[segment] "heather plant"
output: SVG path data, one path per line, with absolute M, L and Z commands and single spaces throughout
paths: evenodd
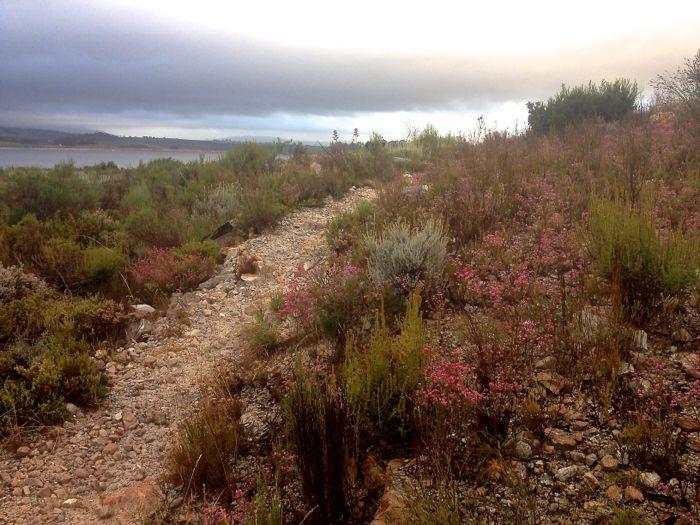
M 151 248 L 147 251 L 145 256 L 134 263 L 130 270 L 131 277 L 142 292 L 150 299 L 155 299 L 164 294 L 168 294 L 177 291 L 189 291 L 211 276 L 215 266 L 215 261 L 198 253 L 187 254 L 180 253 L 174 249 Z
M 23 272 L 20 267 L 14 266 L 5 267 L 0 264 L 0 305 L 5 305 L 14 300 L 18 300 L 32 294 L 44 294 L 48 292 L 47 284 L 41 279 L 32 274 Z
M 294 320 L 299 328 L 320 328 L 324 334 L 334 336 L 342 336 L 348 329 L 357 324 L 373 300 L 366 273 L 341 256 L 334 256 L 326 264 L 317 266 L 307 271 L 299 267 L 293 275 L 283 299 L 283 303 L 277 314 L 280 319 L 290 318 Z
M 661 294 L 674 295 L 691 286 L 697 279 L 696 273 L 698 265 L 698 244 L 673 231 L 668 232 L 663 239 L 657 231 L 653 219 L 645 213 L 619 201 L 598 198 L 592 201 L 589 222 L 588 249 L 596 269 L 605 277 L 612 279 L 615 275 L 619 282 L 622 303 L 628 318 L 637 309 L 643 317 L 656 306 Z
M 415 391 L 421 381 L 424 358 L 422 352 L 426 338 L 420 311 L 420 288 L 410 295 L 406 303 L 406 309 L 398 335 L 391 335 L 382 307 L 377 315 L 373 334 L 367 346 L 361 346 L 351 338 L 346 345 L 346 358 L 343 373 L 350 415 L 354 418 L 357 434 L 363 441 L 377 439 L 391 445 L 404 445 L 414 429 L 414 419 Z
M 364 239 L 369 256 L 368 264 L 370 277 L 376 285 L 388 284 L 396 288 L 409 292 L 422 282 L 431 289 L 442 284 L 443 274 L 447 258 L 447 237 L 443 225 L 430 217 L 421 227 L 413 228 L 401 219 L 392 223 L 378 235 L 367 233 Z

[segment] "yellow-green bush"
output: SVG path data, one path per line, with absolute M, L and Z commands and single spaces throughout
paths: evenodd
M 668 295 L 677 294 L 697 281 L 698 257 L 698 242 L 687 239 L 676 231 L 665 231 L 663 237 L 657 231 L 654 220 L 647 214 L 621 201 L 595 197 L 591 204 L 588 238 L 588 249 L 598 272 L 606 278 L 615 280 L 620 289 L 621 299 L 628 315 L 637 310 L 643 315 L 655 306 L 661 294 Z
M 402 322 L 400 334 L 391 336 L 383 310 L 377 315 L 374 333 L 368 345 L 364 348 L 351 339 L 347 343 L 344 371 L 345 388 L 350 412 L 356 423 L 358 434 L 364 439 L 380 438 L 396 444 L 404 443 L 413 430 L 413 410 L 415 392 L 422 378 L 423 362 L 422 351 L 426 340 L 420 309 L 420 290 L 415 290 L 407 301 L 405 315 Z
M 99 246 L 96 246 L 83 249 L 83 264 L 81 270 L 84 285 L 93 286 L 98 286 L 110 283 L 116 277 L 125 270 L 129 263 L 129 259 L 127 255 L 118 250 Z

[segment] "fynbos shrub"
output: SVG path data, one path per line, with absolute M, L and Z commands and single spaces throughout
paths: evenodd
M 591 206 L 588 242 L 589 251 L 596 267 L 602 275 L 614 281 L 618 288 L 627 317 L 636 311 L 644 315 L 655 306 L 661 294 L 674 295 L 695 283 L 698 264 L 698 245 L 674 231 L 667 232 L 662 239 L 652 218 L 624 203 L 606 199 L 595 199 Z
M 441 281 L 447 257 L 447 237 L 442 224 L 430 218 L 421 228 L 413 229 L 404 220 L 399 220 L 388 226 L 386 230 L 378 236 L 367 234 L 365 240 L 369 255 L 369 268 L 370 276 L 376 284 L 389 283 L 400 288 L 411 290 L 420 282 L 435 283 Z
M 420 311 L 420 290 L 416 290 L 408 300 L 400 334 L 394 337 L 390 334 L 383 310 L 378 315 L 373 336 L 367 348 L 360 348 L 352 339 L 348 342 L 344 372 L 349 407 L 363 436 L 368 438 L 379 437 L 394 443 L 403 443 L 412 431 L 412 409 L 416 390 L 422 378 L 423 359 L 422 354 L 425 338 L 423 323 Z

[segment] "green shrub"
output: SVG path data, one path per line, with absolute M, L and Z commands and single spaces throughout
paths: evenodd
M 226 399 L 208 403 L 190 420 L 186 422 L 181 430 L 176 444 L 170 454 L 168 461 L 169 478 L 174 483 L 182 486 L 186 494 L 197 495 L 212 493 L 219 495 L 226 501 L 232 497 L 236 475 L 233 465 L 239 454 L 246 450 L 246 443 L 240 421 L 241 411 L 240 402 L 227 397 Z
M 127 255 L 115 249 L 94 246 L 83 250 L 83 264 L 81 272 L 83 277 L 83 281 L 86 286 L 98 286 L 109 283 L 116 277 L 125 270 L 129 263 L 129 259 Z
M 344 376 L 349 409 L 356 423 L 358 436 L 370 440 L 377 438 L 395 444 L 405 443 L 413 428 L 413 409 L 415 392 L 422 378 L 423 363 L 422 352 L 425 340 L 424 328 L 420 310 L 420 290 L 415 290 L 406 303 L 406 310 L 399 335 L 392 336 L 389 331 L 383 310 L 377 315 L 373 336 L 365 349 L 351 339 L 347 343 Z
M 18 300 L 11 301 L 6 307 L 0 309 L 0 343 L 9 342 L 15 339 L 36 340 L 45 333 L 68 340 L 73 339 L 83 339 L 91 343 L 95 343 L 114 339 L 120 335 L 128 320 L 126 313 L 120 304 L 110 300 L 103 300 L 98 297 L 75 298 L 71 299 L 35 293 Z
M 79 286 L 81 281 L 81 273 L 83 265 L 83 255 L 79 245 L 71 240 L 59 238 L 51 238 L 40 248 L 40 258 L 34 262 L 37 272 L 51 283 L 62 289 L 71 291 Z
M 298 468 L 301 474 L 304 496 L 309 507 L 314 510 L 309 514 L 309 522 L 317 524 L 347 523 L 350 511 L 349 498 L 348 461 L 354 449 L 343 395 L 332 377 L 321 378 L 313 372 L 305 370 L 297 363 L 293 382 L 284 401 L 288 438 L 296 454 Z
M 622 509 L 617 511 L 610 521 L 610 525 L 642 525 L 642 522 L 638 512 L 633 509 Z
M 0 344 L 8 342 L 17 338 L 33 340 L 39 337 L 45 329 L 47 301 L 47 297 L 42 293 L 34 293 L 12 301 L 0 308 Z
M 374 221 L 375 210 L 372 204 L 363 199 L 358 205 L 356 209 L 351 213 L 345 212 L 338 215 L 331 220 L 326 229 L 325 235 L 326 241 L 329 247 L 339 254 L 353 251 L 356 259 L 361 258 L 361 253 L 364 247 L 362 243 L 364 234 L 367 230 L 368 226 L 372 225 Z
M 447 257 L 447 236 L 441 224 L 430 218 L 422 227 L 413 229 L 407 223 L 400 219 L 391 224 L 378 236 L 367 234 L 364 239 L 369 255 L 369 273 L 376 285 L 388 284 L 409 291 L 413 289 L 422 281 L 428 287 L 441 282 Z
M 588 248 L 596 268 L 602 276 L 617 282 L 612 283 L 620 287 L 621 301 L 628 317 L 637 309 L 643 316 L 656 305 L 661 294 L 674 295 L 691 286 L 697 279 L 698 257 L 698 243 L 687 239 L 675 231 L 668 232 L 663 239 L 657 232 L 654 221 L 647 215 L 619 201 L 597 198 L 591 204 L 588 239 Z
M 2 385 L 0 389 L 0 435 L 7 434 L 20 427 L 28 425 L 45 425 L 58 423 L 67 417 L 66 402 L 89 407 L 106 394 L 106 376 L 96 369 L 88 352 L 90 348 L 83 342 L 59 340 L 49 337 L 30 345 L 17 346 L 4 355 L 4 373 L 0 374 Z
M 619 119 L 636 109 L 637 100 L 641 93 L 636 83 L 626 79 L 618 79 L 613 82 L 602 81 L 599 86 L 591 82 L 587 86 L 583 85 L 570 88 L 563 84 L 559 93 L 549 99 L 546 103 L 540 102 L 527 102 L 528 123 L 532 131 L 536 133 L 545 133 L 551 130 L 562 130 L 568 125 L 577 124 L 589 118 L 600 117 L 607 121 Z
M 198 256 L 209 259 L 215 263 L 219 264 L 223 262 L 225 258 L 218 246 L 213 241 L 191 241 L 182 245 L 175 250 L 176 256 L 183 259 L 192 256 Z

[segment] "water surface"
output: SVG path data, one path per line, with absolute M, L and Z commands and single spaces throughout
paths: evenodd
M 50 148 L 0 148 L 0 168 L 19 167 L 31 167 L 52 168 L 57 164 L 73 161 L 76 167 L 90 166 L 101 163 L 113 162 L 121 168 L 137 167 L 140 162 L 147 163 L 155 159 L 168 158 L 185 162 L 199 160 L 201 154 L 205 160 L 216 160 L 222 152 L 208 152 L 165 150 L 141 150 Z

